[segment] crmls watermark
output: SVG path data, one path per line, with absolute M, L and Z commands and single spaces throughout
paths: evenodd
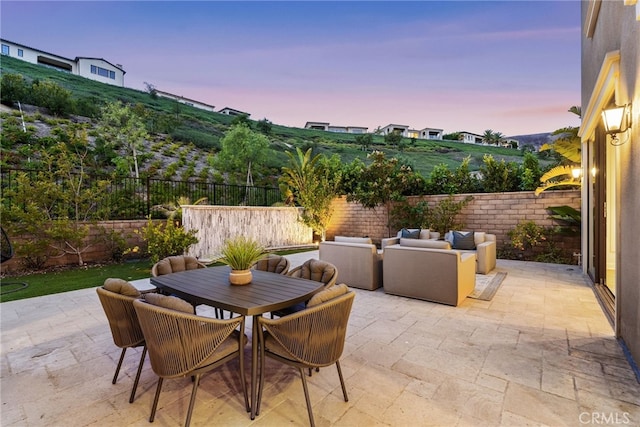
M 582 412 L 579 416 L 579 420 L 581 424 L 604 425 L 629 425 L 631 422 L 630 414 L 627 412 L 608 412 L 610 413 L 602 412 Z

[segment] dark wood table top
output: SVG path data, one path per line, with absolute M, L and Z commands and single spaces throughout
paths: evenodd
M 298 278 L 257 270 L 252 270 L 253 278 L 251 284 L 239 286 L 230 284 L 228 278 L 230 270 L 229 266 L 220 266 L 190 270 L 151 278 L 151 283 L 163 292 L 174 294 L 192 303 L 208 305 L 244 315 L 251 316 L 282 309 L 307 300 L 314 294 L 323 289 L 324 284 L 320 282 Z

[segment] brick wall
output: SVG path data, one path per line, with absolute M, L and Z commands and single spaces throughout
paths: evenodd
M 519 222 L 532 221 L 541 226 L 550 226 L 557 225 L 555 221 L 549 218 L 547 207 L 565 205 L 580 209 L 581 198 L 579 190 L 566 190 L 562 191 L 546 191 L 535 197 L 534 192 L 493 193 L 472 194 L 473 199 L 462 211 L 458 219 L 465 224 L 467 230 L 476 230 L 496 234 L 498 250 L 502 249 L 508 239 L 507 232 L 516 227 Z M 333 202 L 334 213 L 327 231 L 327 239 L 332 240 L 336 235 L 353 236 L 369 236 L 377 243 L 382 238 L 390 236 L 387 226 L 387 210 L 384 205 L 373 209 L 365 209 L 360 204 L 347 202 L 343 196 Z M 557 236 L 556 243 L 570 258 L 574 252 L 580 252 L 580 237 Z M 410 204 L 421 200 L 428 200 L 430 207 L 449 196 L 443 195 L 434 196 L 414 196 L 409 198 Z M 453 196 L 455 200 L 462 200 L 467 194 Z M 393 228 L 390 235 L 395 235 L 398 230 Z

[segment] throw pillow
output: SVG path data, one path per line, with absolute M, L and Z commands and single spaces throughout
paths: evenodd
M 109 291 L 123 295 L 132 297 L 137 298 L 141 295 L 137 288 L 127 281 L 117 278 L 107 278 L 104 283 L 103 286 L 104 289 Z
M 346 284 L 342 283 L 343 284 L 335 285 L 316 294 L 307 302 L 307 307 L 311 307 L 323 303 L 347 293 L 349 289 Z
M 452 247 L 455 249 L 466 250 L 475 250 L 476 248 L 474 237 L 474 232 L 463 232 L 453 231 L 453 243 Z
M 158 306 L 174 310 L 191 314 L 194 314 L 194 307 L 188 302 L 177 297 L 172 296 L 168 296 L 157 293 L 149 293 L 144 295 L 144 299 L 149 303 Z
M 403 228 L 401 231 L 401 238 L 419 239 L 420 237 L 420 229 L 409 229 Z

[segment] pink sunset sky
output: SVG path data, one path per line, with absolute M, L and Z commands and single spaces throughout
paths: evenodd
M 340 126 L 366 126 L 371 131 L 391 123 L 417 128 L 441 128 L 447 133 L 463 130 L 482 134 L 488 128 L 509 136 L 553 131 L 564 126 L 579 126 L 579 118 L 566 110 L 580 102 L 580 1 L 525 1 L 301 2 L 289 1 L 275 2 L 167 1 L 65 2 L 1 1 L 1 38 L 70 58 L 78 56 L 99 57 L 125 68 L 125 86 L 144 91 L 146 81 L 158 89 L 214 105 L 218 109 L 229 107 L 248 112 L 255 121 L 265 118 L 280 125 L 303 127 L 307 121 L 321 121 Z

